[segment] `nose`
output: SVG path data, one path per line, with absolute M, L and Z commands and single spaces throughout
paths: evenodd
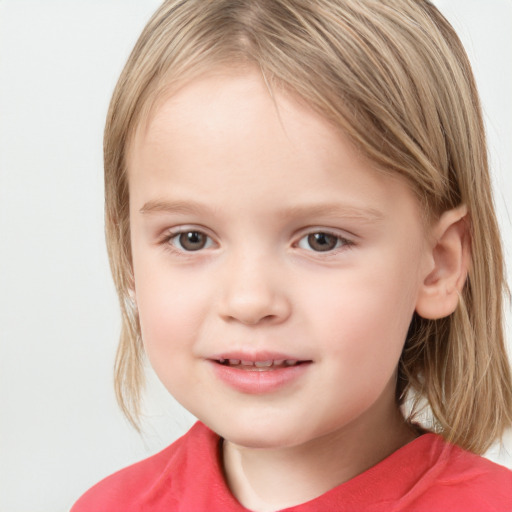
M 255 255 L 235 258 L 230 263 L 226 269 L 223 280 L 219 308 L 220 315 L 224 320 L 253 326 L 261 324 L 278 324 L 285 321 L 291 315 L 291 305 L 283 278 L 276 266 L 263 258 Z

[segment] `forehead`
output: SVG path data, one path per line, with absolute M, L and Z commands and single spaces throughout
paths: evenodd
M 300 153 L 305 138 L 315 142 L 316 158 L 320 158 L 343 138 L 341 131 L 318 114 L 298 96 L 281 86 L 274 84 L 270 87 L 261 72 L 254 67 L 245 65 L 239 68 L 229 67 L 214 67 L 183 81 L 162 86 L 136 128 L 127 152 L 128 168 L 131 174 L 142 168 L 141 161 L 158 155 L 165 147 L 171 152 L 189 147 L 184 143 L 189 143 L 197 148 L 202 144 L 212 153 L 223 151 L 234 156 L 235 148 L 243 148 L 246 153 L 250 139 L 266 144 L 265 134 L 277 135 L 279 151 L 283 153 L 293 148 L 293 153 Z M 266 155 L 272 149 L 270 144 L 259 145 Z M 345 149 L 356 155 L 356 149 L 347 145 Z M 173 143 L 179 139 L 178 147 Z M 238 137 L 233 138 L 234 131 Z
M 367 210 L 373 201 L 379 202 L 389 196 L 390 187 L 401 195 L 410 193 L 402 180 L 382 173 L 352 145 L 346 136 L 297 97 L 281 89 L 270 90 L 260 72 L 254 69 L 239 71 L 218 69 L 187 83 L 159 100 L 147 122 L 138 129 L 131 145 L 128 160 L 130 195 L 140 206 L 141 199 L 157 201 L 168 196 L 173 198 L 192 186 L 195 194 L 214 202 L 236 204 L 243 208 L 248 190 L 260 195 L 262 207 L 274 199 L 283 200 L 336 202 L 342 196 L 353 204 L 363 203 Z
M 240 64 L 240 67 L 228 66 L 215 66 L 211 68 L 193 70 L 183 78 L 157 87 L 145 110 L 146 114 L 142 116 L 134 131 L 133 143 L 129 145 L 129 155 L 134 150 L 140 150 L 142 145 L 153 144 L 158 136 L 178 125 L 180 134 L 185 134 L 187 128 L 192 127 L 194 136 L 198 136 L 206 131 L 218 133 L 221 137 L 219 130 L 220 122 L 224 121 L 232 126 L 236 118 L 239 128 L 253 129 L 256 125 L 267 129 L 272 121 L 279 121 L 282 129 L 290 134 L 291 124 L 285 121 L 294 122 L 298 119 L 302 119 L 314 130 L 322 130 L 328 139 L 335 129 L 334 125 L 327 127 L 327 121 L 315 113 L 309 105 L 285 85 L 274 81 L 270 84 L 259 69 L 249 64 Z

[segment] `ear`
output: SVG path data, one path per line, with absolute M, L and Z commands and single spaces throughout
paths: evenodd
M 431 228 L 431 242 L 428 249 L 428 255 L 430 263 L 423 280 L 418 296 L 416 307 L 416 312 L 422 317 L 428 319 L 438 319 L 448 316 L 455 311 L 459 300 L 459 295 L 465 284 L 471 260 L 470 223 L 466 205 L 462 205 L 452 210 L 447 210 Z

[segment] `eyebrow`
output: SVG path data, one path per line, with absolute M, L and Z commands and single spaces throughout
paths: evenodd
M 277 212 L 277 215 L 284 218 L 304 217 L 311 216 L 321 216 L 350 218 L 365 222 L 372 223 L 380 221 L 384 219 L 384 214 L 378 210 L 370 207 L 362 207 L 337 203 L 299 205 L 290 207 Z M 172 213 L 212 216 L 215 212 L 209 207 L 193 201 L 180 201 L 150 200 L 138 211 L 142 214 Z
M 340 203 L 328 203 L 324 204 L 302 205 L 289 207 L 281 213 L 285 216 L 293 217 L 310 216 L 323 216 L 334 217 L 351 218 L 367 222 L 376 222 L 384 219 L 384 214 L 378 210 L 370 207 L 361 207 L 353 205 L 349 205 Z
M 176 201 L 152 200 L 145 203 L 143 207 L 139 211 L 141 214 L 164 213 L 200 214 L 211 214 L 210 208 L 207 207 L 195 202 L 189 201 Z

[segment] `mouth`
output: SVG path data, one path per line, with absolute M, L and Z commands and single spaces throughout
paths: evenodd
M 288 388 L 308 374 L 308 369 L 314 361 L 297 359 L 288 354 L 265 352 L 251 354 L 240 352 L 219 354 L 209 359 L 215 376 L 222 382 L 238 392 L 254 395 L 261 395 L 274 392 Z
M 278 370 L 289 368 L 313 362 L 311 360 L 289 359 L 265 359 L 259 360 L 243 359 L 239 359 L 231 357 L 220 357 L 212 361 L 222 366 L 239 370 L 262 372 Z
M 214 360 L 217 364 L 240 370 L 253 371 L 269 371 L 287 368 L 311 362 L 312 361 L 305 361 L 294 359 L 279 359 L 257 360 L 249 360 L 226 358 L 220 358 L 215 360 Z

